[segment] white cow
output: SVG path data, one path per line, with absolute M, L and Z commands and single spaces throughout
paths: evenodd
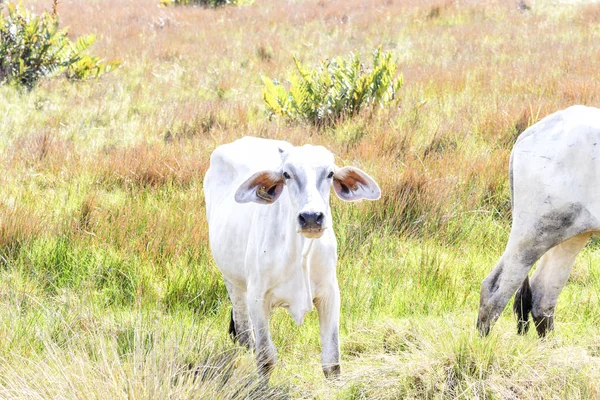
M 515 297 L 514 309 L 517 315 L 519 333 L 524 334 L 528 328 L 528 314 L 531 313 L 540 338 L 553 329 L 553 317 L 557 299 L 569 276 L 576 256 L 586 243 L 592 234 L 600 232 L 600 109 L 581 106 L 574 106 L 546 117 L 523 132 L 518 139 L 512 151 L 509 168 L 512 198 L 513 223 L 506 249 L 497 265 L 482 283 L 479 314 L 477 325 L 482 335 L 486 335 L 518 287 L 522 285 Z M 539 263 L 529 282 L 528 273 L 532 266 L 539 259 Z
M 269 333 L 269 316 L 274 307 L 285 307 L 298 325 L 302 324 L 305 314 L 315 305 L 318 311 L 321 336 L 323 370 L 326 376 L 336 376 L 340 374 L 339 353 L 339 291 L 336 275 L 337 247 L 329 204 L 330 188 L 344 201 L 353 201 L 362 199 L 377 200 L 380 196 L 380 189 L 374 180 L 361 170 L 353 167 L 336 168 L 333 155 L 324 147 L 308 145 L 296 148 L 287 142 L 246 137 L 232 143 L 219 146 L 212 154 L 209 167 L 204 180 L 204 188 L 211 250 L 217 265 L 223 275 L 228 293 L 233 305 L 230 333 L 243 345 L 252 348 L 255 341 L 256 356 L 260 372 L 268 377 L 276 361 L 276 352 Z

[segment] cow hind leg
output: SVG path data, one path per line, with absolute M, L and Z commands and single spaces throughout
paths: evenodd
M 520 236 L 517 240 L 511 233 L 507 247 L 497 265 L 484 280 L 481 286 L 480 305 L 477 323 L 477 328 L 482 336 L 486 336 L 494 323 L 520 285 L 524 283 L 529 271 L 535 262 L 554 244 L 550 242 L 537 242 L 529 236 Z M 526 291 L 521 291 L 521 302 L 526 303 L 527 296 Z M 521 314 L 528 310 L 526 306 L 521 308 Z M 531 243 L 536 243 L 532 247 Z
M 559 295 L 564 287 L 569 277 L 577 255 L 582 249 L 590 238 L 591 233 L 585 233 L 573 237 L 559 244 L 548 251 L 540 260 L 537 267 L 532 276 L 531 281 L 531 306 L 530 310 L 539 336 L 543 337 L 548 333 L 553 330 L 554 322 L 554 312 Z
M 482 336 L 487 336 L 492 326 L 506 306 L 510 298 L 527 275 L 530 268 L 535 260 L 530 263 L 519 258 L 518 254 L 512 251 L 506 250 L 497 265 L 487 277 L 483 281 L 481 287 L 480 304 L 477 324 L 477 328 Z
M 581 240 L 570 241 L 582 235 L 589 227 L 589 212 L 580 203 L 570 203 L 544 214 L 534 221 L 521 222 L 519 226 L 513 225 L 507 247 L 499 262 L 492 272 L 484 280 L 481 287 L 480 307 L 477 326 L 482 336 L 487 335 L 491 327 L 505 307 L 511 297 L 519 287 L 523 285 L 517 299 L 520 318 L 520 327 L 522 331 L 526 331 L 526 323 L 525 314 L 529 312 L 527 301 L 531 298 L 530 310 L 538 324 L 551 324 L 550 320 L 542 318 L 540 308 L 548 305 L 541 306 L 536 294 L 539 278 L 532 276 L 531 285 L 531 291 L 529 295 L 526 279 L 529 271 L 534 263 L 549 250 L 556 246 L 563 249 L 570 248 Z M 544 283 L 551 286 L 559 283 L 560 278 L 554 281 L 549 278 L 544 278 Z M 583 234 L 587 236 L 578 251 L 589 237 L 589 234 Z M 558 244 L 569 242 L 564 248 Z M 557 297 L 560 290 L 555 291 Z M 552 271 L 558 267 L 551 267 Z

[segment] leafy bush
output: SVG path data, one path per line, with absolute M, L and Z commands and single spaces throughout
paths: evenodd
M 64 73 L 69 80 L 77 80 L 94 78 L 119 66 L 121 62 L 113 61 L 106 63 L 99 58 L 82 53 L 95 42 L 96 36 L 92 34 L 81 36 L 73 43 L 67 36 L 67 28 L 59 29 L 59 17 L 56 13 L 56 0 L 53 13 L 44 12 L 41 16 L 35 15 L 23 7 L 21 1 L 17 4 L 10 2 L 6 4 L 7 14 L 0 12 L 0 84 L 14 84 L 30 89 L 35 86 L 40 79 Z
M 217 7 L 227 5 L 238 5 L 249 4 L 254 0 L 160 0 L 160 4 L 168 6 L 169 5 L 196 5 L 208 7 Z
M 294 57 L 295 63 L 299 76 L 294 74 L 289 77 L 290 87 L 289 91 L 277 81 L 262 77 L 264 83 L 263 96 L 268 107 L 272 113 L 282 116 L 290 121 L 303 120 L 318 126 L 327 126 L 357 114 L 364 108 L 387 105 L 394 101 L 397 92 L 402 85 L 402 76 L 395 78 L 397 67 L 391 52 L 382 53 L 381 46 L 373 52 L 373 67 L 366 72 L 359 54 L 350 53 L 346 58 L 340 57 L 322 62 L 320 66 L 314 69 L 310 69 L 304 66 Z

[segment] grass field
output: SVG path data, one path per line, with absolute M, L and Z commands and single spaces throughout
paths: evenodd
M 46 81 L 30 92 L 21 93 L 9 86 L 0 89 L 0 398 L 49 399 L 341 398 L 346 399 L 447 398 L 600 398 L 600 241 L 594 240 L 582 252 L 557 307 L 555 333 L 541 342 L 532 331 L 525 337 L 517 336 L 515 321 L 507 307 L 488 339 L 479 338 L 475 329 L 480 283 L 501 255 L 511 225 L 507 167 L 510 150 L 518 134 L 545 115 L 573 104 L 600 105 L 600 5 L 531 0 L 529 10 L 519 9 L 516 1 L 434 0 L 258 0 L 250 6 L 207 9 L 192 7 L 159 8 L 156 0 L 61 0 L 59 7 L 61 21 L 74 36 L 92 32 L 99 36 L 92 53 L 124 62 L 121 68 L 97 80 L 75 83 L 60 79 Z M 299 328 L 285 311 L 277 310 L 270 319 L 279 361 L 268 388 L 257 381 L 253 355 L 234 346 L 227 334 L 230 306 L 222 280 L 208 249 L 202 182 L 212 149 L 246 134 L 328 146 L 342 164 L 353 164 L 372 174 L 384 192 L 379 202 L 354 204 L 332 201 L 339 248 L 338 274 L 342 299 L 341 340 L 343 377 L 336 381 L 326 381 L 321 373 L 318 322 L 314 310 Z M 355 50 L 367 58 L 378 45 L 395 53 L 404 79 L 397 107 L 363 114 L 336 127 L 322 130 L 269 118 L 263 104 L 261 74 L 282 81 L 293 68 L 293 54 L 308 65 Z M 24 1 L 37 12 L 51 7 L 51 1 Z

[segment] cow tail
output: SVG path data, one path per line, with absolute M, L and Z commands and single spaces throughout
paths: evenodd
M 229 329 L 229 333 L 233 341 L 235 342 L 237 337 L 237 333 L 236 331 L 233 313 L 233 308 L 231 311 L 231 315 Z
M 515 313 L 517 318 L 517 327 L 519 335 L 523 335 L 527 333 L 529 326 L 529 315 L 532 309 L 532 294 L 529 282 L 529 277 L 526 277 L 521 286 L 516 292 L 513 307 Z

